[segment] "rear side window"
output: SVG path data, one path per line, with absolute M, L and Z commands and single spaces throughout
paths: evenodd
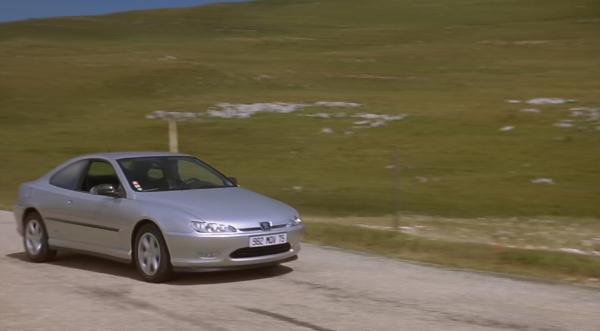
M 50 178 L 50 184 L 56 186 L 66 189 L 73 190 L 79 190 L 79 186 L 81 177 L 83 172 L 87 167 L 88 161 L 86 160 L 82 160 L 69 165 L 60 170 Z

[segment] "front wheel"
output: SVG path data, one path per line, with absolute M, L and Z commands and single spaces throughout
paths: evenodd
M 26 254 L 29 260 L 33 262 L 46 262 L 51 260 L 56 256 L 57 252 L 56 250 L 50 249 L 48 242 L 48 235 L 45 226 L 41 217 L 38 213 L 30 212 L 26 217 L 24 224 L 23 242 Z
M 164 239 L 159 229 L 155 226 L 151 224 L 147 224 L 142 226 L 136 234 L 134 250 L 134 262 L 139 273 L 145 281 L 156 283 L 163 282 L 169 279 L 172 274 L 172 269 L 170 261 L 170 256 Z

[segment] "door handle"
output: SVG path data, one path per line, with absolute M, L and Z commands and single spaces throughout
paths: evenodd
M 68 200 L 65 202 L 69 205 L 72 204 L 72 200 Z

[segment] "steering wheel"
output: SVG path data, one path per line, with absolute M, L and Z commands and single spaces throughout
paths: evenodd
M 186 185 L 190 185 L 194 183 L 202 182 L 201 180 L 193 177 L 189 178 L 183 181 L 184 184 Z

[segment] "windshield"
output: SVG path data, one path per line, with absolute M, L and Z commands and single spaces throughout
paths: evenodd
M 173 157 L 169 156 L 163 157 L 146 157 L 128 158 L 117 160 L 133 190 L 141 192 L 164 191 L 234 187 L 235 185 L 215 169 L 199 160 L 193 157 L 177 156 Z

